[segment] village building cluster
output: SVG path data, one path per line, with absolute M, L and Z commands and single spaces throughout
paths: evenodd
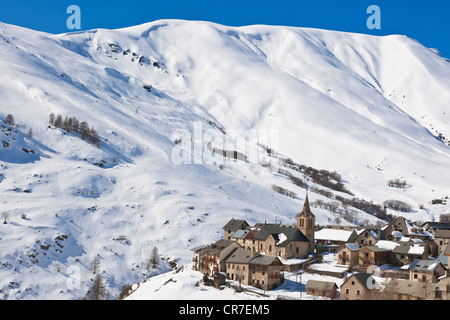
M 309 280 L 306 284 L 307 294 L 335 299 L 338 293 L 341 300 L 367 300 L 374 299 L 405 300 L 450 300 L 450 224 L 434 222 L 427 222 L 418 228 L 404 218 L 399 216 L 383 227 L 361 227 L 329 225 L 322 228 L 315 224 L 315 216 L 311 211 L 307 194 L 302 211 L 296 215 L 296 225 L 289 225 L 278 223 L 258 223 L 252 226 L 243 220 L 232 219 L 223 227 L 224 237 L 214 243 L 194 248 L 193 269 L 213 278 L 216 286 L 224 285 L 228 279 L 244 285 L 271 290 L 281 285 L 284 281 L 284 273 L 298 270 L 314 263 L 320 263 L 318 257 L 325 253 L 336 253 L 338 265 L 348 266 L 348 272 L 340 286 L 333 282 L 327 281 Z

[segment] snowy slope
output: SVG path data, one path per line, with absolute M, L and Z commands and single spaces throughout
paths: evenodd
M 1 210 L 10 216 L 0 230 L 0 287 L 3 299 L 81 299 L 92 284 L 91 263 L 97 256 L 110 297 L 117 297 L 123 285 L 138 283 L 159 270 L 145 270 L 151 251 L 156 246 L 166 262 L 175 259 L 180 265 L 190 262 L 192 247 L 220 239 L 221 227 L 232 217 L 245 219 L 250 223 L 276 220 L 291 224 L 303 204 L 305 189 L 292 184 L 285 174 L 276 171 L 283 163 L 265 153 L 256 143 L 262 143 L 300 164 L 338 172 L 346 188 L 357 197 L 379 204 L 388 199 L 400 200 L 412 205 L 413 211 L 403 214 L 412 220 L 436 219 L 447 210 L 445 205 L 431 205 L 431 200 L 449 196 L 449 147 L 436 136 L 450 137 L 448 102 L 450 97 L 450 64 L 432 51 L 404 36 L 378 37 L 312 29 L 260 26 L 235 28 L 204 22 L 163 20 L 119 30 L 100 30 L 53 35 L 0 23 L 0 119 L 12 113 L 18 126 L 10 128 L 0 120 L 0 172 Z M 77 118 L 95 127 L 101 138 L 100 148 L 83 141 L 78 133 L 68 133 L 47 125 L 50 113 Z M 210 133 L 216 136 L 213 147 L 227 149 L 219 140 L 226 137 L 241 151 L 257 154 L 246 162 L 226 159 L 217 155 L 209 162 L 205 157 Z M 340 213 L 317 207 L 313 210 L 320 224 L 333 223 Z M 365 220 L 376 224 L 377 217 L 352 208 L 358 224 Z M 396 178 L 405 179 L 409 187 L 402 189 L 388 187 L 387 181 Z M 272 184 L 296 192 L 297 197 L 291 198 L 272 191 Z M 282 167 L 314 187 L 330 190 L 312 183 L 303 173 Z M 269 135 L 271 140 L 244 138 L 254 132 Z M 193 153 L 184 152 L 186 163 L 179 164 L 178 148 L 184 147 Z M 310 200 L 336 201 L 312 192 Z M 269 161 L 275 165 L 271 171 L 260 165 Z M 331 190 L 337 196 L 352 197 L 346 193 Z M 31 138 L 26 134 L 31 127 L 34 133 Z M 166 264 L 159 271 L 169 270 Z

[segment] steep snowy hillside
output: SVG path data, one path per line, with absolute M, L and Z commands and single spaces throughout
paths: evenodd
M 171 269 L 169 263 L 185 264 L 191 260 L 191 248 L 220 239 L 223 225 L 234 216 L 252 223 L 264 221 L 294 222 L 295 215 L 302 207 L 307 185 L 318 223 L 381 223 L 380 209 L 386 199 L 405 202 L 407 213 L 388 209 L 389 214 L 402 214 L 414 221 L 436 219 L 446 211 L 446 204 L 434 205 L 430 201 L 450 196 L 450 149 L 445 138 L 449 137 L 450 63 L 422 45 L 403 36 L 378 37 L 321 30 L 268 26 L 228 27 L 206 22 L 162 20 L 120 30 L 96 30 L 58 35 L 47 34 L 0 23 L 0 182 L 2 223 L 0 230 L 0 297 L 4 299 L 81 299 L 93 284 L 96 275 L 101 274 L 111 298 L 117 298 L 123 286 L 139 282 L 153 274 Z M 99 136 L 99 147 L 72 125 L 49 122 L 50 114 L 94 128 Z M 154 247 L 158 249 L 165 262 L 158 269 L 146 268 Z M 228 150 L 247 157 L 245 161 L 223 157 L 220 150 Z M 390 187 L 388 181 L 397 179 L 406 183 L 400 188 Z M 357 199 L 364 205 L 342 205 L 340 201 Z M 14 115 L 15 125 L 5 123 L 8 114 Z

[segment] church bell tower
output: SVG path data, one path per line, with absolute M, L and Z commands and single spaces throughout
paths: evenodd
M 315 230 L 315 215 L 311 212 L 309 203 L 308 194 L 306 194 L 303 210 L 297 214 L 297 227 L 308 239 L 311 242 L 310 247 L 311 254 L 314 250 L 314 244 L 315 236 L 314 238 Z

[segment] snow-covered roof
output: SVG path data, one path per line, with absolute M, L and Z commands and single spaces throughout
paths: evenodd
M 340 230 L 328 228 L 325 228 L 315 232 L 315 239 L 318 240 L 340 241 L 348 241 L 353 232 L 354 231 L 344 230 Z
M 415 259 L 408 268 L 409 270 L 418 271 L 433 272 L 436 268 L 441 262 L 437 260 L 423 260 Z
M 401 245 L 393 241 L 384 240 L 380 240 L 374 245 L 382 249 L 386 250 L 391 251 L 396 247 Z
M 425 247 L 421 245 L 414 244 L 412 245 L 411 245 L 409 250 L 408 253 L 411 254 L 423 254 L 425 250 Z

